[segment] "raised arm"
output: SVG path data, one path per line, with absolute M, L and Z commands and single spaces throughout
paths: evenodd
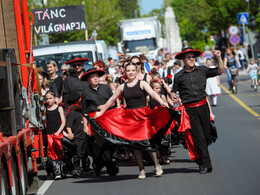
M 216 57 L 218 69 L 218 71 L 220 74 L 224 73 L 224 67 L 223 62 L 221 56 L 221 51 L 217 50 L 214 50 L 213 53 Z
M 107 109 L 111 107 L 111 106 L 122 93 L 123 91 L 124 84 L 121 85 L 117 88 L 115 92 L 106 103 L 102 108 L 101 111 L 97 112 L 96 113 L 94 117 L 95 118 L 96 118 L 102 115 Z
M 162 100 L 158 94 L 153 90 L 147 82 L 143 81 L 141 81 L 141 88 L 145 90 L 150 96 L 161 104 L 161 106 L 166 107 L 168 107 L 168 104 Z

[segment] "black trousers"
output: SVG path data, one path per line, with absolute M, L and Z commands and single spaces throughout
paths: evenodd
M 73 160 L 74 168 L 75 170 L 79 170 L 80 165 L 80 161 L 81 161 L 83 166 L 85 163 L 86 158 L 86 154 L 87 140 L 85 139 L 74 138 L 73 141 L 73 142 L 76 146 L 76 152 L 74 156 L 73 155 Z
M 113 155 L 116 149 L 116 146 L 107 142 L 105 139 L 99 136 L 96 136 L 92 137 L 92 142 L 90 147 L 87 148 L 91 149 L 91 153 L 93 158 L 93 163 L 95 164 L 97 171 L 102 171 L 100 170 L 104 167 L 106 167 L 107 171 L 108 174 L 112 176 L 117 174 L 119 171 L 119 167 L 118 169 L 117 162 L 113 159 Z
M 207 141 L 209 139 L 210 131 L 210 114 L 208 105 L 207 103 L 203 105 L 198 107 L 186 107 L 186 111 L 189 116 L 190 120 L 191 130 L 191 134 L 193 138 L 194 143 L 200 155 L 200 158 L 196 160 L 197 164 L 203 167 L 212 168 L 210 157 L 208 150 L 208 146 Z

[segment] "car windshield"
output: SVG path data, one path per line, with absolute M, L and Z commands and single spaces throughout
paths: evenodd
M 91 61 L 86 61 L 84 65 L 84 69 L 87 70 L 93 67 L 93 56 L 91 51 L 85 51 L 83 52 L 74 52 L 62 53 L 47 55 L 38 56 L 34 56 L 34 58 L 36 62 L 36 66 L 38 67 L 42 67 L 47 73 L 47 69 L 46 65 L 47 61 L 52 60 L 56 62 L 58 66 L 58 70 L 57 74 L 62 76 L 61 67 L 66 61 L 72 60 L 71 59 L 72 56 L 81 55 L 83 59 L 84 58 L 89 58 L 90 60 Z
M 150 39 L 136 40 L 130 41 L 126 41 L 124 42 L 124 46 L 125 52 L 143 52 L 145 50 L 152 50 L 156 49 L 156 45 L 155 40 L 154 38 Z

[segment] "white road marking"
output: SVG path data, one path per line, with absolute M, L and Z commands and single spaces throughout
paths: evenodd
M 53 180 L 49 180 L 45 181 L 38 191 L 36 195 L 44 195 L 44 194 L 53 182 Z

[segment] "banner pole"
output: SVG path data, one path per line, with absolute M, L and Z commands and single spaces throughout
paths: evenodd
M 88 30 L 86 28 L 85 33 L 85 40 L 88 40 Z M 85 7 L 85 1 L 82 1 L 82 3 Z M 86 22 L 87 24 L 87 19 Z

